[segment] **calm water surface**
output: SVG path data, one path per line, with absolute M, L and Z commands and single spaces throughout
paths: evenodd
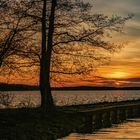
M 75 133 L 71 134 L 68 136 L 64 138 L 58 139 L 61 140 L 125 140 L 123 139 L 128 140 L 140 140 L 140 119 L 132 119 L 134 120 L 130 120 L 127 122 L 122 124 L 116 125 L 118 126 L 113 126 L 113 128 L 110 128 L 102 129 L 94 134 L 77 134 Z
M 104 91 L 53 91 L 53 97 L 56 105 L 60 106 L 67 105 L 87 104 L 89 104 L 101 102 L 105 102 L 105 101 L 109 102 L 131 100 L 135 100 L 140 99 L 140 90 L 130 91 L 132 90 L 115 90 L 117 91 L 111 90 L 106 90 Z M 10 91 L 9 94 L 14 96 L 12 105 L 15 106 L 20 103 L 26 102 L 26 103 L 30 102 L 31 104 L 38 105 L 40 104 L 40 96 L 39 91 Z

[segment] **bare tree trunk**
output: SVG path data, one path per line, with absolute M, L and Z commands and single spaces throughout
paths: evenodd
M 45 79 L 45 61 L 46 45 L 46 0 L 43 0 L 43 4 L 42 15 L 42 39 L 41 52 L 40 67 L 40 84 L 41 100 L 41 107 L 42 111 L 46 111 L 46 105 L 48 105 L 44 102 L 46 102 L 46 94 L 45 96 L 46 92 L 45 81 L 44 83 Z
M 48 101 L 47 99 L 47 104 L 49 107 L 49 109 L 53 110 L 54 108 L 54 104 L 51 91 L 50 80 L 50 71 L 51 61 L 53 42 L 54 25 L 55 17 L 55 9 L 57 2 L 56 4 L 56 0 L 52 0 L 51 13 L 49 19 L 49 24 L 48 37 L 47 48 L 46 57 L 46 61 L 44 61 L 48 63 L 44 66 L 46 66 L 46 82 L 48 86 L 47 87 L 47 91 L 48 95 L 47 93 L 47 97 Z
M 53 42 L 54 24 L 55 14 L 56 0 L 52 0 L 51 13 L 49 19 L 49 24 L 48 37 L 48 41 L 46 41 L 46 0 L 43 1 L 42 19 L 42 50 L 41 55 L 40 70 L 40 82 L 41 100 L 41 107 L 43 112 L 49 112 L 53 110 L 54 108 L 53 98 L 52 98 L 50 82 L 50 70 L 51 60 L 52 50 Z M 47 47 L 46 45 L 47 42 Z
M 41 53 L 40 68 L 40 83 L 41 99 L 41 108 L 43 112 L 47 112 L 50 111 L 53 105 L 53 100 L 51 94 L 50 84 L 47 77 L 48 73 L 48 69 L 50 61 L 49 63 L 47 59 L 47 58 L 46 54 L 47 56 L 46 50 L 47 52 L 46 40 L 46 36 L 47 38 L 46 33 L 46 0 L 43 0 L 43 4 L 42 17 L 42 48 Z

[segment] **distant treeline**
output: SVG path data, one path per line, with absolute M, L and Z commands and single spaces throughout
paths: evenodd
M 52 90 L 140 90 L 140 87 L 102 87 L 86 86 L 78 86 L 76 87 L 53 87 Z M 29 91 L 35 90 L 39 90 L 39 87 L 37 86 L 24 85 L 20 84 L 10 84 L 0 83 L 0 91 L 20 91 L 31 90 Z
M 20 84 L 10 84 L 0 83 L 0 91 L 18 91 L 31 90 L 39 90 L 39 87 L 37 86 L 24 85 Z
M 52 88 L 55 90 L 140 90 L 140 87 L 105 87 L 107 86 L 103 87 L 95 86 L 97 87 L 93 86 L 78 86 L 76 87 L 62 87 Z

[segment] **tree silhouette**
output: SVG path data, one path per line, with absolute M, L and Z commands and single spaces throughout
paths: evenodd
M 107 57 L 105 56 L 106 52 L 114 52 L 122 47 L 121 45 L 117 44 L 111 43 L 106 39 L 113 31 L 117 32 L 121 32 L 124 24 L 131 16 L 126 17 L 116 16 L 109 17 L 102 14 L 91 14 L 92 5 L 88 2 L 84 2 L 81 0 L 43 0 L 25 1 L 19 0 L 21 1 L 16 3 L 21 4 L 20 8 L 17 7 L 14 13 L 16 15 L 16 19 L 19 19 L 21 17 L 25 20 L 20 22 L 25 25 L 28 32 L 25 33 L 25 29 L 22 26 L 22 35 L 32 34 L 32 38 L 26 40 L 24 44 L 25 46 L 17 50 L 17 46 L 11 45 L 13 49 L 8 49 L 8 52 L 15 50 L 14 56 L 15 58 L 15 54 L 19 56 L 24 56 L 25 59 L 29 57 L 32 61 L 34 57 L 40 60 L 36 62 L 39 63 L 40 73 L 40 80 L 41 102 L 41 108 L 43 112 L 50 111 L 54 110 L 54 105 L 52 96 L 51 91 L 51 82 L 50 84 L 51 77 L 57 74 L 74 74 L 78 75 L 82 74 L 86 74 L 93 70 L 97 61 L 104 61 Z M 16 31 L 15 35 L 20 36 L 22 42 L 22 36 Z M 1 63 L 4 62 L 4 58 L 0 57 Z M 1 57 L 2 51 L 4 47 L 1 47 L 0 53 Z M 38 36 L 42 36 L 41 42 L 38 38 Z M 30 26 L 26 26 L 30 23 L 34 23 Z M 3 37 L 1 40 L 7 41 Z M 14 44 L 16 44 L 17 40 L 14 40 Z M 19 45 L 23 46 L 21 41 Z M 18 25 L 18 29 L 21 29 Z M 31 45 L 25 45 L 29 43 Z M 35 38 L 37 41 L 34 42 Z M 35 42 L 37 45 L 34 46 Z M 33 62 L 28 61 L 33 64 Z M 2 54 L 6 54 L 5 52 Z
M 91 62 L 85 61 L 89 64 L 86 66 L 81 64 L 82 57 L 87 58 L 87 60 L 100 60 L 105 58 L 100 56 L 95 56 L 95 49 L 90 51 L 86 48 L 94 47 L 101 48 L 108 51 L 114 51 L 122 46 L 112 44 L 103 40 L 104 35 L 107 30 L 109 35 L 109 31 L 115 31 L 119 32 L 122 28 L 122 26 L 126 20 L 130 18 L 130 17 L 125 18 L 114 16 L 110 18 L 101 14 L 97 14 L 91 15 L 89 12 L 91 6 L 88 2 L 76 1 L 51 0 L 51 4 L 50 13 L 48 24 L 48 29 L 47 44 L 46 57 L 44 57 L 46 70 L 42 73 L 46 72 L 46 85 L 44 86 L 44 96 L 42 100 L 43 110 L 50 109 L 53 107 L 53 102 L 51 94 L 50 81 L 50 72 L 68 74 L 81 74 L 93 69 Z M 64 68 L 64 64 L 61 68 L 60 66 L 65 59 L 65 55 L 74 57 L 75 63 L 72 63 L 73 68 L 69 67 L 67 63 Z M 59 59 L 62 54 L 62 59 L 60 63 L 56 66 L 55 62 L 57 55 Z M 75 62 L 77 56 L 80 61 Z M 45 82 L 45 80 L 42 82 L 41 80 L 40 86 Z M 54 63 L 51 63 L 51 59 L 53 61 Z M 44 0 L 44 4 L 46 4 L 45 2 Z M 54 62 L 53 58 L 55 59 Z M 79 65 L 77 65 L 80 64 L 80 68 Z M 46 93 L 45 91 L 46 87 Z M 52 64 L 52 68 L 51 65 Z
M 24 14 L 24 13 L 29 11 L 32 7 L 33 6 L 32 4 L 28 2 L 21 4 L 20 2 L 16 1 L 9 1 L 11 0 L 5 1 L 3 0 L 3 2 L 0 6 L 0 17 L 1 15 L 0 24 L 0 65 L 2 70 L 4 68 L 3 72 L 4 71 L 13 70 L 13 71 L 21 69 L 21 65 L 30 67 L 37 63 L 37 65 L 38 65 L 40 54 L 36 51 L 39 51 L 35 44 L 36 42 L 33 38 L 37 33 L 38 31 L 33 29 L 37 28 L 37 25 L 35 20 L 31 18 L 27 18 Z M 29 42 L 32 40 L 32 43 Z M 22 13 L 21 11 L 22 8 Z

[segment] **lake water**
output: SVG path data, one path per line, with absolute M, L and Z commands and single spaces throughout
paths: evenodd
M 131 120 L 128 120 L 128 122 L 114 126 L 111 128 L 102 129 L 94 134 L 78 134 L 74 133 L 69 135 L 69 136 L 59 139 L 60 140 L 125 140 L 123 139 L 128 140 L 140 140 L 140 119 L 135 119 Z
M 92 104 L 100 102 L 111 102 L 118 101 L 135 100 L 140 99 L 140 90 L 132 90 L 134 91 L 128 90 L 112 90 L 98 91 L 94 91 L 88 90 L 90 91 L 54 91 L 52 92 L 54 100 L 56 105 L 60 106 L 67 105 L 87 104 Z M 13 96 L 12 103 L 13 108 L 15 106 L 24 104 L 28 104 L 32 105 L 37 106 L 40 104 L 40 96 L 39 91 L 11 91 L 10 90 L 9 95 Z M 0 99 L 1 101 L 1 96 Z M 1 104 L 0 106 L 1 108 Z

